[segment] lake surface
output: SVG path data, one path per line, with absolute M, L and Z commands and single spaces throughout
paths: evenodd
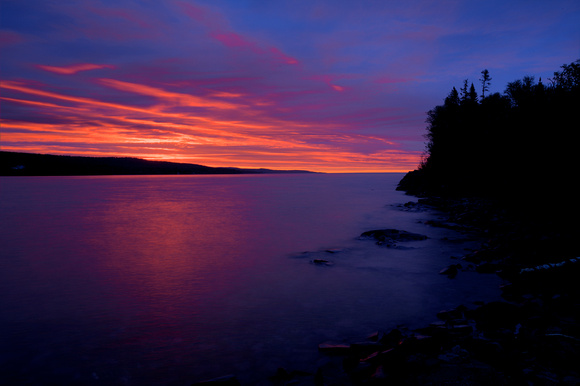
M 276 175 L 188 176 L 2 177 L 0 183 L 0 378 L 7 384 L 189 385 L 194 381 L 235 373 L 243 384 L 259 384 L 279 368 L 314 371 L 329 359 L 317 352 L 318 342 L 360 340 L 375 330 L 388 330 L 400 324 L 416 328 L 433 321 L 436 311 L 477 300 L 498 299 L 497 277 L 466 272 L 451 280 L 437 272 L 454 261 L 449 257 L 462 255 L 473 243 L 450 243 L 444 237 L 460 237 L 456 232 L 424 225 L 422 221 L 434 218 L 434 212 L 405 212 L 395 206 L 415 199 L 394 190 L 402 174 L 284 174 Z M 395 228 L 425 234 L 430 239 L 406 244 L 407 248 L 395 249 L 378 246 L 373 241 L 356 238 L 365 230 Z M 333 265 L 320 267 L 310 261 L 320 258 L 332 261 Z

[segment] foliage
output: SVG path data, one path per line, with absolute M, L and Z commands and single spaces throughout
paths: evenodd
M 489 71 L 485 69 L 481 71 L 482 77 L 479 79 L 482 84 L 482 98 L 485 98 L 485 91 L 489 91 L 489 87 L 492 79 L 490 76 Z
M 546 86 L 531 75 L 508 83 L 503 93 L 484 94 L 491 79 L 487 70 L 482 71 L 482 95 L 479 101 L 473 84 L 468 88 L 469 81 L 465 80 L 459 93 L 454 87 L 441 105 L 435 107 L 427 113 L 426 153 L 417 171 L 410 178 L 425 191 L 432 193 L 502 197 L 530 197 L 553 196 L 556 185 L 560 194 L 571 194 L 577 172 L 578 161 L 576 156 L 579 124 L 578 111 L 580 104 L 580 60 L 568 65 L 563 65 Z M 552 184 L 540 183 L 540 181 L 556 181 Z

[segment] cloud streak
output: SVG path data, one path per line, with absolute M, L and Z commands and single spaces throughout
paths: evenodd
M 294 2 L 292 7 L 278 2 L 247 4 L 229 0 L 203 1 L 136 2 L 121 0 L 113 3 L 96 0 L 71 5 L 33 0 L 22 2 L 7 0 L 8 6 L 3 9 L 0 43 L 3 47 L 1 81 L 0 147 L 6 150 L 61 154 L 130 156 L 220 166 L 295 168 L 334 172 L 405 171 L 416 168 L 422 154 L 425 111 L 442 102 L 451 87 L 460 85 L 464 78 L 476 81 L 482 68 L 489 68 L 494 80 L 491 91 L 500 91 L 505 83 L 527 74 L 547 77 L 562 64 L 577 59 L 580 48 L 569 35 L 579 32 L 574 18 L 580 14 L 580 6 L 571 1 L 560 1 L 548 11 L 536 3 L 491 1 L 485 22 L 474 17 L 474 6 L 451 1 L 443 7 L 419 0 L 407 5 L 392 1 L 360 3 L 340 2 Z M 531 38 L 526 33 L 537 25 L 542 30 Z
M 86 71 L 107 68 L 114 69 L 115 67 L 111 65 L 104 65 L 85 63 L 83 64 L 76 64 L 62 67 L 43 65 L 37 65 L 37 67 L 43 70 L 59 74 L 66 75 L 72 75 L 77 73 L 81 71 Z

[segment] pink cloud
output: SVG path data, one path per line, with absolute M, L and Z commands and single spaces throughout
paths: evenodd
M 254 44 L 246 40 L 238 34 L 231 32 L 214 32 L 209 35 L 223 44 L 228 47 L 244 47 L 255 48 Z
M 64 66 L 60 67 L 56 66 L 36 65 L 38 66 L 35 66 L 43 70 L 60 74 L 66 75 L 70 75 L 75 74 L 81 71 L 85 71 L 92 70 L 107 68 L 114 69 L 116 66 L 108 65 L 93 64 L 87 63 L 77 64 L 68 66 Z
M 246 49 L 258 55 L 265 56 L 287 64 L 294 65 L 300 63 L 297 59 L 284 53 L 282 50 L 274 46 L 267 47 L 270 44 L 260 42 L 255 39 L 245 36 L 233 30 L 226 19 L 220 14 L 209 9 L 183 2 L 177 2 L 178 5 L 185 14 L 208 31 L 209 36 L 229 48 L 242 49 Z
M 276 47 L 272 47 L 271 46 L 270 51 L 275 57 L 280 59 L 288 64 L 298 64 L 299 62 L 298 60 L 292 57 L 287 55 L 277 48 Z
M 0 47 L 5 47 L 11 45 L 20 43 L 24 41 L 25 39 L 23 36 L 13 31 L 5 30 L 0 30 Z

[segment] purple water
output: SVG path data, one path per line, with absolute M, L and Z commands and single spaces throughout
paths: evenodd
M 452 243 L 440 239 L 459 235 L 449 230 L 429 227 L 421 223 L 437 214 L 404 212 L 393 206 L 414 199 L 394 190 L 403 174 L 299 174 L 291 175 L 34 177 L 0 178 L 0 379 L 7 384 L 183 385 L 224 374 L 236 374 L 243 384 L 260 384 L 279 367 L 313 371 L 328 359 L 315 349 L 320 342 L 357 340 L 376 330 L 387 330 L 401 323 L 418 328 L 433 320 L 437 311 L 463 303 L 498 298 L 497 277 L 466 272 L 451 280 L 437 272 L 454 261 L 449 256 L 461 256 L 473 243 Z M 394 228 L 425 234 L 431 239 L 407 244 L 410 249 L 389 249 L 356 237 L 366 230 Z M 333 266 L 319 266 L 309 262 L 316 257 L 333 261 Z M 339 253 L 324 252 L 334 247 Z

